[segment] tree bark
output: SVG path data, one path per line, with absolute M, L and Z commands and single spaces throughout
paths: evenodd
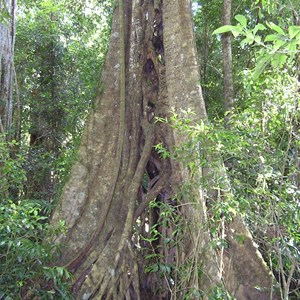
M 221 38 L 222 38 L 223 63 L 224 81 L 224 107 L 226 115 L 225 116 L 225 120 L 229 120 L 228 119 L 230 115 L 230 111 L 234 108 L 234 97 L 233 86 L 232 63 L 232 56 L 231 37 L 231 33 L 223 33 Z M 223 26 L 231 24 L 231 7 L 232 5 L 231 0 L 223 0 L 222 19 L 222 24 Z
M 15 34 L 16 12 L 16 7 L 17 5 L 16 0 L 7 0 L 0 4 L 0 9 L 7 10 L 10 17 L 4 22 L 0 24 L 0 133 L 6 133 L 7 139 L 10 140 L 11 138 L 13 107 L 13 95 L 14 73 L 14 52 Z
M 114 12 L 110 45 L 102 76 L 104 90 L 97 99 L 92 113 L 87 123 L 78 154 L 78 159 L 72 170 L 69 181 L 65 186 L 60 202 L 51 222 L 65 221 L 67 232 L 57 238 L 56 242 L 62 244 L 62 253 L 57 263 L 65 266 L 76 275 L 72 293 L 79 299 L 183 299 L 191 287 L 208 296 L 214 287 L 222 282 L 221 271 L 218 265 L 217 253 L 210 247 L 210 236 L 206 224 L 206 209 L 204 193 L 181 163 L 169 159 L 162 159 L 152 146 L 160 143 L 171 152 L 185 140 L 166 123 L 155 122 L 155 117 L 168 118 L 172 109 L 180 116 L 183 108 L 195 112 L 193 122 L 207 119 L 199 81 L 199 75 L 194 42 L 190 0 L 138 1 L 120 1 Z M 178 250 L 170 249 L 160 240 L 150 244 L 144 243 L 144 247 L 155 248 L 155 253 L 163 256 L 162 260 L 166 263 L 170 261 L 180 266 L 189 265 L 189 276 L 184 282 L 182 274 L 162 278 L 156 273 L 144 273 L 145 263 L 133 235 L 133 229 L 140 235 L 147 232 L 147 228 L 158 223 L 160 210 L 148 208 L 149 201 L 155 200 L 165 204 L 174 202 L 184 220 L 184 238 Z M 173 200 L 185 182 L 194 183 L 189 195 Z M 231 252 L 242 247 L 233 243 L 228 252 L 227 274 L 234 274 L 231 269 Z M 243 272 L 241 264 L 249 264 L 248 260 L 239 260 L 234 251 L 235 265 Z M 159 228 L 162 236 L 173 233 L 173 223 L 167 228 Z M 228 288 L 234 294 L 237 287 L 229 282 L 237 277 L 229 275 Z M 246 227 L 239 223 L 237 233 Z M 257 261 L 257 269 L 261 269 L 261 261 Z M 241 299 L 249 299 L 240 291 Z M 269 283 L 270 276 L 263 274 Z M 253 282 L 249 281 L 248 285 L 254 288 Z M 180 282 L 171 283 L 177 278 Z M 254 254 L 251 259 L 257 258 Z
M 7 0 L 0 3 L 0 10 L 7 12 L 10 18 L 4 20 L 4 22 L 0 24 L 0 141 L 11 141 L 12 137 L 13 96 L 14 72 L 14 53 L 15 31 L 15 27 L 16 17 L 15 13 L 16 9 L 16 0 Z M 9 183 L 3 172 L 3 165 L 5 164 L 4 160 L 6 160 L 5 154 L 0 162 L 0 176 L 1 180 L 0 189 L 1 194 L 5 197 L 9 195 Z M 8 152 L 12 149 L 5 148 L 7 149 L 1 149 Z

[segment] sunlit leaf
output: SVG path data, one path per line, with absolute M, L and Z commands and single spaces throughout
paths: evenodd
M 267 35 L 264 41 L 267 42 L 272 41 L 276 41 L 281 39 L 282 37 L 278 35 L 274 34 L 269 34 L 271 35 Z
M 276 53 L 273 57 L 271 62 L 272 66 L 277 67 L 282 67 L 285 63 L 287 59 L 287 55 L 282 53 Z
M 259 36 L 255 36 L 254 41 L 258 44 L 262 43 L 261 42 L 261 37 Z
M 253 74 L 252 77 L 254 81 L 258 79 L 258 78 L 263 72 L 269 63 L 270 63 L 272 55 L 270 54 L 265 54 L 264 56 L 259 59 L 256 66 Z
M 258 31 L 262 31 L 268 29 L 262 24 L 259 23 L 254 27 L 253 32 L 255 35 L 257 32 Z
M 242 26 L 246 27 L 247 25 L 247 20 L 245 16 L 241 15 L 236 15 L 235 18 Z
M 273 30 L 279 33 L 280 34 L 284 35 L 285 34 L 282 28 L 272 22 L 266 22 L 267 25 Z
M 253 43 L 254 42 L 253 38 L 246 38 L 242 40 L 240 44 L 243 49 L 246 45 L 249 45 Z
M 288 48 L 289 52 L 296 52 L 297 50 L 297 44 L 298 46 L 300 41 L 294 40 L 287 45 L 287 50 Z
M 277 51 L 278 50 L 287 43 L 286 42 L 286 41 L 281 40 L 277 40 L 274 44 L 273 49 L 273 51 Z
M 300 32 L 300 26 L 290 26 L 288 30 L 289 31 L 289 35 L 290 39 L 292 39 L 296 37 Z
M 240 34 L 242 33 L 242 28 L 238 27 L 239 26 L 226 25 L 224 26 L 223 26 L 217 29 L 212 33 L 215 34 L 219 34 L 228 32 L 232 32 L 232 34 L 236 37 Z

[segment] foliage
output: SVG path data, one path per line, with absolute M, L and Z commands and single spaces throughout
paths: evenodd
M 195 272 L 201 277 L 203 272 L 201 264 L 195 264 L 197 254 L 186 257 L 182 262 L 178 256 L 183 244 L 190 239 L 189 234 L 193 234 L 187 221 L 182 218 L 182 211 L 185 205 L 181 204 L 180 199 L 184 199 L 193 206 L 194 200 L 194 189 L 201 187 L 205 192 L 211 185 L 225 188 L 224 178 L 218 177 L 218 168 L 220 159 L 219 150 L 215 148 L 214 143 L 217 138 L 215 135 L 215 128 L 203 122 L 193 125 L 194 114 L 190 111 L 186 111 L 182 110 L 182 115 L 174 114 L 169 118 L 156 117 L 156 121 L 166 123 L 172 126 L 182 137 L 183 142 L 181 146 L 170 152 L 160 143 L 155 145 L 155 149 L 160 155 L 162 159 L 174 159 L 182 164 L 190 172 L 191 182 L 185 182 L 178 193 L 165 203 L 157 199 L 149 204 L 149 211 L 155 214 L 156 209 L 159 214 L 158 221 L 153 224 L 149 229 L 146 236 L 140 237 L 146 243 L 146 247 L 139 250 L 144 254 L 147 265 L 144 272 L 155 274 L 161 280 L 161 285 L 157 289 L 169 289 L 171 295 L 177 295 L 181 299 L 201 299 L 208 296 L 208 299 L 233 299 L 224 288 L 217 286 L 208 295 L 204 295 L 201 287 L 191 284 L 190 288 L 186 289 L 187 283 L 190 283 Z M 212 246 L 214 249 L 227 248 L 227 241 L 219 236 L 221 222 L 230 221 L 233 214 L 236 214 L 238 210 L 235 205 L 233 198 L 227 198 L 226 201 L 212 203 L 209 207 L 209 219 L 207 224 L 203 224 L 198 226 L 209 226 L 212 238 Z M 212 168 L 214 176 L 213 178 L 204 178 L 200 176 L 202 168 Z M 214 157 L 209 160 L 208 157 Z
M 222 47 L 220 41 L 219 36 L 212 34 L 215 29 L 221 26 L 222 4 L 223 0 L 213 0 L 209 1 L 201 0 L 197 0 L 195 6 L 194 16 L 196 44 L 198 51 L 201 75 L 200 77 L 203 94 L 209 118 L 224 118 L 223 89 L 223 70 L 222 51 Z M 234 88 L 237 99 L 242 92 L 242 86 L 239 73 L 252 61 L 252 49 L 244 50 L 240 48 L 238 40 L 233 39 L 232 42 Z M 253 24 L 257 18 L 253 1 L 246 0 L 244 1 L 232 1 L 232 11 L 236 14 L 248 15 L 250 24 Z
M 1 203 L 0 210 L 0 299 L 23 299 L 27 294 L 36 295 L 41 298 L 54 299 L 69 299 L 69 280 L 72 276 L 63 268 L 54 266 L 48 267 L 53 259 L 53 252 L 58 247 L 50 243 L 40 243 L 47 231 L 51 230 L 53 234 L 58 234 L 63 229 L 62 224 L 56 228 L 49 228 L 46 222 L 48 218 L 42 215 L 43 204 L 35 201 L 24 201 L 17 203 L 8 200 Z M 47 290 L 46 285 L 53 281 L 52 288 Z
M 10 154 L 11 149 L 19 146 L 18 142 L 14 140 L 10 142 L 6 142 L 3 134 L 0 138 L 0 172 L 1 176 L 0 181 L 0 195 L 6 195 L 8 191 L 17 190 L 22 190 L 21 186 L 23 186 L 26 179 L 26 175 L 23 168 L 24 160 L 24 156 L 20 153 L 13 157 Z
M 264 75 L 264 79 L 252 84 L 252 88 L 247 107 L 240 111 L 232 112 L 229 127 L 224 127 L 223 122 L 217 120 L 213 123 L 205 123 L 191 124 L 191 112 L 183 111 L 182 116 L 174 114 L 169 120 L 174 128 L 181 134 L 189 139 L 173 153 L 173 158 L 178 159 L 188 168 L 191 174 L 198 174 L 202 168 L 211 170 L 199 183 L 208 196 L 211 186 L 227 191 L 231 186 L 231 196 L 218 201 L 207 200 L 209 204 L 208 223 L 213 239 L 213 247 L 227 247 L 226 237 L 220 236 L 221 222 L 230 222 L 232 215 L 241 214 L 246 219 L 252 231 L 255 240 L 279 281 L 283 282 L 282 293 L 286 295 L 297 287 L 297 281 L 300 263 L 299 256 L 300 237 L 298 231 L 300 223 L 299 208 L 299 164 L 298 160 L 299 136 L 298 120 L 300 116 L 297 108 L 299 104 L 299 85 L 297 79 L 285 72 L 280 74 L 271 73 Z M 227 179 L 221 171 L 220 158 L 224 161 L 227 168 Z M 249 79 L 245 76 L 245 86 Z
M 102 1 L 101 5 L 94 1 L 88 1 L 84 4 L 80 1 L 65 1 L 47 0 L 39 1 L 23 0 L 20 5 L 20 11 L 16 36 L 15 62 L 18 80 L 21 84 L 19 89 L 22 106 L 22 144 L 28 148 L 28 156 L 26 160 L 27 180 L 27 188 L 25 192 L 27 198 L 47 199 L 52 202 L 56 195 L 56 190 L 64 180 L 64 175 L 67 171 L 62 169 L 61 158 L 66 157 L 65 153 L 76 152 L 77 142 L 82 131 L 86 117 L 90 110 L 99 86 L 99 76 L 108 44 L 109 34 L 110 15 L 112 8 L 112 1 Z
M 290 290 L 294 290 L 294 296 L 299 296 L 297 290 L 297 279 L 299 275 L 299 237 L 297 233 L 300 222 L 298 211 L 299 203 L 299 169 L 298 156 L 299 142 L 298 114 L 299 100 L 299 84 L 295 68 L 298 64 L 297 58 L 299 54 L 300 34 L 300 27 L 290 24 L 289 20 L 282 18 L 277 21 L 278 25 L 270 21 L 266 21 L 266 26 L 258 22 L 253 30 L 248 28 L 246 17 L 239 15 L 235 19 L 240 23 L 235 26 L 221 27 L 214 32 L 219 33 L 231 31 L 238 38 L 241 34 L 244 38 L 240 43 L 242 48 L 253 45 L 257 48 L 256 55 L 257 62 L 253 71 L 244 73 L 245 90 L 249 99 L 245 108 L 232 116 L 230 127 L 230 132 L 239 138 L 232 141 L 235 146 L 241 145 L 241 153 L 234 151 L 226 155 L 224 159 L 229 160 L 232 168 L 229 174 L 234 192 L 243 204 L 243 212 L 253 230 L 254 236 L 261 248 L 263 254 L 273 269 L 275 275 L 282 284 L 282 298 L 287 299 Z M 231 147 L 225 143 L 222 148 L 227 152 Z M 263 37 L 261 31 L 268 33 Z
M 215 30 L 212 34 L 217 34 L 229 32 L 232 32 L 235 38 L 241 35 L 245 38 L 240 43 L 242 50 L 245 46 L 254 45 L 259 46 L 259 53 L 253 75 L 253 80 L 256 80 L 266 68 L 269 65 L 281 68 L 287 63 L 288 57 L 292 62 L 295 58 L 295 55 L 299 52 L 300 38 L 300 26 L 289 26 L 287 30 L 271 22 L 266 22 L 267 27 L 259 22 L 252 30 L 248 28 L 246 16 L 240 15 L 236 15 L 235 19 L 240 23 L 236 26 L 230 25 L 223 26 Z M 266 30 L 268 26 L 272 31 L 263 38 L 259 33 Z
M 299 251 L 300 241 L 298 232 L 300 223 L 299 208 L 299 112 L 299 102 L 298 59 L 300 39 L 300 27 L 293 22 L 286 3 L 267 1 L 258 1 L 243 15 L 236 15 L 238 25 L 220 27 L 214 33 L 232 32 L 235 38 L 233 42 L 234 48 L 233 52 L 238 54 L 236 60 L 239 64 L 234 71 L 239 78 L 239 88 L 236 98 L 236 108 L 230 113 L 229 123 L 225 126 L 220 110 L 221 103 L 216 101 L 216 111 L 211 105 L 211 98 L 206 102 L 211 119 L 210 123 L 203 122 L 193 123 L 192 112 L 182 111 L 182 115 L 174 114 L 169 119 L 158 118 L 159 122 L 170 123 L 177 132 L 182 135 L 183 145 L 171 152 L 160 143 L 154 147 L 162 158 L 179 160 L 189 171 L 192 177 L 198 180 L 197 184 L 204 190 L 204 194 L 210 195 L 210 190 L 216 188 L 228 194 L 220 201 L 213 201 L 208 197 L 208 226 L 211 233 L 213 248 L 221 249 L 227 247 L 226 236 L 220 234 L 225 223 L 230 221 L 237 214 L 242 215 L 247 222 L 257 245 L 281 286 L 282 299 L 299 299 L 300 255 Z M 203 35 L 213 31 L 209 20 L 204 20 L 207 15 L 214 12 L 201 1 L 197 1 L 198 7 L 195 14 L 196 34 Z M 204 93 L 219 95 L 220 78 L 208 72 L 202 63 L 201 70 L 204 74 Z M 210 57 L 221 55 L 212 37 L 206 46 L 203 38 L 198 40 L 201 55 L 205 55 L 206 47 L 214 45 L 208 53 Z M 179 269 L 172 265 L 171 277 L 177 270 L 183 280 L 187 280 L 186 274 L 191 272 L 188 261 Z M 151 253 L 150 258 L 156 258 L 156 262 L 150 266 L 149 271 L 160 273 L 159 263 L 163 257 Z M 212 299 L 231 299 L 221 288 L 216 287 L 215 294 Z M 201 298 L 201 291 L 192 288 L 186 295 L 186 299 Z M 153 241 L 160 239 L 161 235 L 155 224 L 152 233 Z M 186 197 L 189 192 L 188 182 L 182 188 L 182 192 Z M 221 172 L 220 160 L 224 161 L 227 173 Z M 290 7 L 293 12 L 298 3 L 291 1 Z M 200 176 L 203 169 L 210 170 L 205 177 Z M 280 18 L 274 21 L 274 15 L 280 11 Z M 211 6 L 215 5 L 218 1 L 212 1 Z M 210 61 L 206 56 L 205 65 Z M 255 4 L 262 4 L 259 8 Z M 220 66 L 215 68 L 219 72 Z
M 21 299 L 30 294 L 49 299 L 69 299 L 69 282 L 71 275 L 63 268 L 51 265 L 54 258 L 53 253 L 59 253 L 59 247 L 49 242 L 42 242 L 46 234 L 49 236 L 54 236 L 63 231 L 63 224 L 60 224 L 56 227 L 48 225 L 48 216 L 51 210 L 51 206 L 48 202 L 34 199 L 29 200 L 23 198 L 24 188 L 27 182 L 26 173 L 24 166 L 26 158 L 26 154 L 21 147 L 16 155 L 12 156 L 11 154 L 14 149 L 19 148 L 19 144 L 14 140 L 10 142 L 6 142 L 3 136 L 0 143 L 0 160 L 1 172 L 0 185 L 1 189 L 0 214 L 0 299 Z M 10 196 L 14 195 L 14 201 Z M 17 198 L 22 199 L 17 201 Z
M 177 212 L 177 207 L 171 204 L 155 201 L 151 201 L 148 208 L 155 209 L 155 208 L 159 209 L 159 219 L 157 223 L 150 228 L 149 233 L 149 238 L 143 236 L 142 239 L 150 244 L 162 238 L 164 244 L 168 245 L 169 249 L 175 247 L 178 242 L 182 237 L 182 230 L 181 223 L 182 221 L 180 216 Z M 165 257 L 161 254 L 155 253 L 155 249 L 153 248 L 153 252 L 146 256 L 145 259 L 153 263 L 147 266 L 145 270 L 147 272 L 160 272 L 160 276 L 163 278 L 164 274 L 170 275 L 172 269 L 176 266 L 172 263 L 166 264 L 160 260 Z M 169 228 L 171 225 L 176 227 L 172 232 L 172 236 L 170 237 L 166 235 L 166 234 L 159 230 L 159 227 L 164 228 Z
M 294 297 L 299 298 L 300 255 L 299 174 L 299 47 L 300 41 L 299 0 L 281 1 L 262 0 L 237 2 L 233 3 L 236 25 L 229 25 L 213 30 L 220 25 L 222 0 L 198 1 L 194 8 L 196 42 L 200 53 L 201 71 L 201 82 L 211 123 L 200 122 L 193 125 L 191 112 L 184 110 L 182 115 L 174 115 L 169 119 L 159 118 L 161 122 L 171 123 L 174 129 L 181 133 L 185 142 L 172 153 L 161 144 L 156 144 L 155 151 L 164 159 L 174 159 L 180 161 L 197 180 L 197 184 L 208 194 L 211 187 L 217 187 L 222 190 L 231 188 L 231 195 L 220 202 L 208 200 L 208 223 L 212 238 L 213 247 L 219 249 L 227 247 L 226 237 L 219 235 L 224 221 L 229 222 L 235 214 L 243 215 L 252 231 L 255 241 L 282 287 L 282 296 L 285 300 L 292 291 Z M 100 87 L 98 82 L 108 43 L 110 18 L 113 8 L 113 1 L 47 0 L 40 1 L 24 0 L 20 2 L 16 42 L 15 61 L 22 112 L 22 139 L 8 142 L 0 138 L 0 270 L 0 299 L 22 299 L 26 293 L 32 293 L 37 297 L 49 299 L 69 299 L 69 274 L 64 268 L 51 265 L 53 251 L 60 252 L 53 245 L 42 241 L 47 231 L 54 235 L 64 228 L 62 224 L 57 229 L 47 225 L 54 197 L 67 179 L 67 175 L 74 160 L 85 120 L 90 110 L 97 91 Z M 190 260 L 181 266 L 166 260 L 166 250 L 181 246 L 183 225 L 180 216 L 180 203 L 163 203 L 157 199 L 150 204 L 150 210 L 159 211 L 159 217 L 141 239 L 148 246 L 143 249 L 147 263 L 146 272 L 157 275 L 158 280 L 164 277 L 168 279 L 170 290 L 178 273 L 182 281 L 190 277 Z M 221 50 L 218 33 L 233 32 L 234 73 L 236 96 L 235 109 L 231 114 L 226 128 L 223 123 L 222 76 Z M 222 288 L 217 287 L 210 299 L 232 299 Z M 201 291 L 192 287 L 185 295 L 185 299 L 194 299 L 202 296 Z M 0 0 L 0 23 L 9 21 L 8 14 L 4 7 L 4 1 Z M 224 161 L 227 171 L 226 178 L 220 170 L 220 157 Z M 199 169 L 212 169 L 206 178 L 199 176 Z M 182 187 L 181 193 L 187 196 L 191 182 Z M 171 236 L 166 235 L 162 228 L 172 227 Z M 157 252 L 156 243 L 162 246 Z
M 196 44 L 198 51 L 201 76 L 201 85 L 205 102 L 208 109 L 209 113 L 222 115 L 222 109 L 220 96 L 222 93 L 222 84 L 220 81 L 220 77 L 222 73 L 222 61 L 218 58 L 222 56 L 221 49 L 218 44 L 218 39 L 211 34 L 216 26 L 221 26 L 221 22 L 220 18 L 221 14 L 222 0 L 213 0 L 211 1 L 194 1 L 198 5 L 194 4 L 195 11 L 194 12 L 194 16 Z
M 6 25 L 10 18 L 10 15 L 6 6 L 6 4 L 5 0 L 0 0 L 0 24 L 2 23 Z
M 66 1 L 46 0 L 40 1 L 24 0 L 19 2 L 18 25 L 16 29 L 15 62 L 18 88 L 15 97 L 19 99 L 21 112 L 21 139 L 8 142 L 1 137 L 0 144 L 0 299 L 23 299 L 28 296 L 43 299 L 70 299 L 69 286 L 71 276 L 65 268 L 52 265 L 55 258 L 52 253 L 59 253 L 59 246 L 43 241 L 46 234 L 51 237 L 63 231 L 63 223 L 56 228 L 48 225 L 54 199 L 65 181 L 75 156 L 83 126 L 99 86 L 99 76 L 108 44 L 110 17 L 113 5 L 111 1 L 86 1 Z M 1 5 L 0 21 L 5 21 L 5 12 Z
M 298 211 L 299 205 L 299 165 L 298 161 L 299 139 L 298 113 L 299 101 L 298 62 L 300 38 L 300 31 L 298 13 L 299 3 L 290 0 L 289 4 L 282 1 L 256 1 L 258 12 L 258 20 L 254 25 L 250 15 L 236 15 L 237 25 L 224 26 L 214 31 L 215 34 L 219 33 L 232 32 L 235 38 L 240 43 L 238 47 L 252 51 L 253 59 L 252 70 L 246 69 L 239 73 L 244 82 L 244 94 L 232 115 L 229 127 L 224 131 L 221 123 L 215 121 L 211 132 L 218 132 L 218 138 L 214 141 L 221 152 L 228 170 L 229 177 L 236 201 L 233 210 L 242 213 L 247 220 L 259 247 L 281 285 L 282 299 L 288 299 L 290 292 L 292 297 L 299 297 L 297 281 L 299 277 L 299 237 L 297 233 L 300 222 Z

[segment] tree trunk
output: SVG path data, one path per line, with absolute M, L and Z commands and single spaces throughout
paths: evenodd
M 247 247 L 234 242 L 234 238 L 228 251 L 227 274 L 221 274 L 217 253 L 210 247 L 210 236 L 206 224 L 205 198 L 200 187 L 194 184 L 189 196 L 178 197 L 182 184 L 193 180 L 182 164 L 170 159 L 162 159 L 153 146 L 160 143 L 171 152 L 185 140 L 167 124 L 155 121 L 155 117 L 164 118 L 169 116 L 172 109 L 178 114 L 182 114 L 182 109 L 195 111 L 194 121 L 206 119 L 206 112 L 201 92 L 194 40 L 190 0 L 120 1 L 114 12 L 110 45 L 102 76 L 104 90 L 96 101 L 93 111 L 87 123 L 78 154 L 78 159 L 72 170 L 69 181 L 64 189 L 61 200 L 54 214 L 52 222 L 65 221 L 67 232 L 57 238 L 56 243 L 62 243 L 62 253 L 57 263 L 65 266 L 76 275 L 72 293 L 78 299 L 184 299 L 191 288 L 197 291 L 202 291 L 207 298 L 213 287 L 228 277 L 228 289 L 233 294 L 238 290 L 241 299 L 249 299 L 242 291 L 235 271 L 244 272 L 243 267 L 250 262 L 239 257 L 235 251 Z M 172 204 L 175 212 L 183 217 L 184 236 L 178 249 L 166 246 L 163 238 L 175 235 L 174 224 L 158 227 L 161 239 L 151 242 L 135 240 L 135 236 L 147 235 L 152 225 L 158 224 L 160 208 L 148 208 L 149 201 L 156 199 L 157 203 Z M 183 275 L 175 270 L 161 278 L 158 273 L 144 273 L 145 263 L 141 247 L 151 250 L 166 264 L 170 261 L 178 267 L 188 264 L 188 275 L 185 280 Z M 248 259 L 254 260 L 258 270 L 263 269 L 264 286 L 271 287 L 270 277 L 251 247 L 252 242 L 250 236 L 246 251 L 253 255 Z M 234 223 L 236 232 L 245 231 L 243 223 Z M 246 285 L 254 289 L 258 282 L 250 278 Z
M 230 111 L 234 108 L 233 81 L 232 68 L 232 56 L 231 37 L 231 33 L 222 33 L 222 41 L 223 61 L 224 83 L 224 107 L 226 115 L 225 116 L 225 120 L 229 120 L 228 119 L 230 115 Z M 223 0 L 222 19 L 222 24 L 223 26 L 231 24 L 231 7 L 232 5 L 231 0 Z
M 13 107 L 13 88 L 14 80 L 13 82 L 14 74 L 14 49 L 15 37 L 16 7 L 16 0 L 7 0 L 0 3 L 0 9 L 6 11 L 10 17 L 0 24 L 0 133 L 7 133 L 7 139 L 10 140 L 11 138 Z
M 0 10 L 5 12 L 9 17 L 4 19 L 4 23 L 0 23 L 0 141 L 11 141 L 12 135 L 13 96 L 14 70 L 14 53 L 15 31 L 15 26 L 16 18 L 15 14 L 16 8 L 16 0 L 7 0 L 0 3 Z M 5 153 L 0 162 L 0 176 L 1 180 L 0 185 L 0 191 L 3 197 L 8 196 L 9 192 L 9 183 L 5 175 L 3 175 L 3 168 L 6 158 L 6 150 L 8 154 L 11 149 L 5 148 L 7 149 L 0 149 Z

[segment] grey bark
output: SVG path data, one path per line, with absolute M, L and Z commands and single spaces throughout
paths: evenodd
M 12 136 L 12 126 L 13 106 L 14 62 L 15 23 L 16 0 L 6 0 L 0 3 L 0 10 L 7 12 L 10 17 L 0 24 L 0 140 L 10 141 Z M 8 196 L 9 184 L 6 178 L 2 173 L 2 169 L 5 162 L 1 161 L 0 164 L 0 175 L 2 183 L 0 186 L 0 190 L 3 196 Z M 4 149 L 8 151 L 10 149 Z
M 0 4 L 0 9 L 5 10 L 9 13 L 10 16 L 11 17 L 4 22 L 0 24 L 0 130 L 3 134 L 5 131 L 9 140 L 11 136 L 12 123 L 13 107 L 13 96 L 14 74 L 14 49 L 15 37 L 16 15 L 16 7 L 17 5 L 16 0 L 7 0 Z
M 225 113 L 229 113 L 234 107 L 234 95 L 233 86 L 232 63 L 232 56 L 231 37 L 231 33 L 222 33 L 222 43 L 223 59 L 224 81 L 224 105 Z M 222 25 L 231 25 L 231 7 L 232 5 L 231 0 L 223 0 L 222 19 Z M 226 121 L 230 115 L 230 114 L 224 117 Z

